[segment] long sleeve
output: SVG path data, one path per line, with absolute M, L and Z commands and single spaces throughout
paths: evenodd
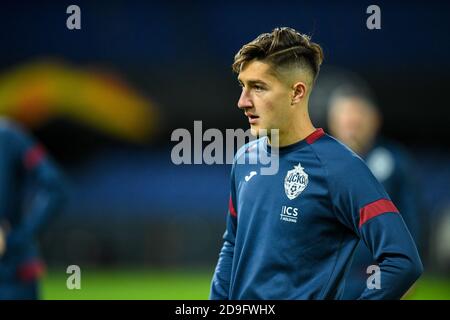
M 227 300 L 229 297 L 230 282 L 231 276 L 234 253 L 236 232 L 236 218 L 233 214 L 233 208 L 228 210 L 227 223 L 226 231 L 223 236 L 223 245 L 220 252 L 218 261 L 212 281 L 211 287 L 210 298 L 212 300 Z M 230 198 L 230 202 L 232 202 L 231 197 Z
M 355 160 L 351 162 L 344 168 L 330 167 L 330 183 L 333 195 L 333 202 L 338 219 L 364 241 L 375 259 L 378 263 L 380 279 L 380 288 L 372 288 L 367 287 L 359 299 L 400 299 L 403 295 L 418 278 L 422 274 L 423 268 L 415 243 L 398 210 L 387 194 L 384 189 L 361 160 L 355 156 Z
M 231 173 L 231 186 L 226 222 L 226 230 L 223 236 L 223 245 L 220 251 L 218 262 L 216 266 L 211 285 L 210 296 L 210 300 L 225 300 L 229 299 L 229 294 L 232 271 L 233 260 L 234 256 L 237 225 L 236 197 L 234 181 L 234 164 Z
M 23 133 L 16 136 L 19 160 L 25 174 L 30 180 L 33 191 L 33 196 L 30 202 L 26 207 L 24 215 L 20 222 L 9 234 L 7 238 L 7 251 L 17 249 L 28 244 L 60 210 L 66 199 L 66 185 L 62 174 L 55 164 L 46 153 L 43 147 L 35 142 L 28 136 Z
M 372 253 L 375 260 L 379 263 L 380 277 L 380 288 L 370 289 L 367 287 L 359 299 L 400 299 L 403 295 L 419 277 L 423 270 L 422 264 L 413 240 L 400 214 L 395 212 L 383 214 L 368 221 L 361 228 L 361 236 Z

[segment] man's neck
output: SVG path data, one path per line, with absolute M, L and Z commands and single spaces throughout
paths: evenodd
M 293 119 L 287 127 L 279 130 L 278 141 L 278 146 L 281 147 L 290 145 L 302 140 L 303 140 L 316 130 L 311 121 L 309 117 L 308 113 L 303 113 L 297 117 L 293 117 Z M 269 142 L 272 146 L 272 142 L 276 143 L 276 139 L 272 139 L 269 135 Z

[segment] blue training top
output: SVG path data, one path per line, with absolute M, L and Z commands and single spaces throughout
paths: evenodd
M 371 171 L 377 179 L 383 186 L 396 206 L 399 210 L 413 238 L 420 253 L 421 249 L 423 245 L 422 240 L 424 229 L 424 219 L 422 211 L 423 206 L 420 191 L 420 187 L 416 177 L 413 162 L 406 151 L 399 145 L 391 141 L 379 138 L 370 150 L 362 156 Z M 355 252 L 352 264 L 346 282 L 343 299 L 355 299 L 360 296 L 366 287 L 367 273 L 366 274 L 367 267 L 378 263 L 372 259 L 372 254 L 363 242 L 359 242 Z
M 250 162 L 261 152 L 275 156 L 267 142 L 267 138 L 262 138 L 245 145 L 237 152 L 231 172 L 231 190 L 226 230 L 223 237 L 224 241 L 211 285 L 210 299 L 341 299 L 347 273 L 354 251 L 359 239 L 363 240 L 379 264 L 381 280 L 377 288 L 365 290 L 360 299 L 399 299 L 422 273 L 423 267 L 414 242 L 401 216 L 382 186 L 372 174 L 360 157 L 319 128 L 305 139 L 289 146 L 279 148 L 279 171 L 273 175 L 260 175 L 261 163 Z
M 0 282 L 22 280 L 32 280 L 39 275 L 41 269 L 36 240 L 38 234 L 54 215 L 58 212 L 66 198 L 64 179 L 61 172 L 47 154 L 43 147 L 17 125 L 11 121 L 4 119 L 0 119 L 0 225 L 6 236 L 6 250 L 0 258 Z

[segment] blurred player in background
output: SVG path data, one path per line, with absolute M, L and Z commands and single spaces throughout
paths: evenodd
M 333 91 L 330 99 L 328 117 L 328 124 L 331 134 L 349 147 L 364 159 L 369 168 L 377 179 L 382 184 L 392 200 L 399 210 L 419 249 L 421 246 L 423 223 L 421 215 L 421 203 L 419 194 L 418 185 L 415 179 L 412 161 L 402 147 L 395 143 L 380 137 L 379 132 L 382 120 L 380 112 L 370 91 L 363 85 L 350 84 L 342 85 Z M 367 275 L 367 268 L 371 265 L 377 264 L 364 242 L 360 241 L 357 247 L 351 269 L 347 279 L 343 299 L 357 299 L 366 288 Z
M 37 237 L 49 221 L 60 209 L 65 199 L 65 188 L 62 175 L 40 144 L 35 141 L 32 137 L 16 124 L 4 118 L 0 118 L 0 299 L 39 299 L 38 281 L 44 271 L 44 265 L 38 253 Z
M 263 130 L 279 129 L 279 144 L 269 135 L 248 143 L 237 152 L 231 173 L 231 186 L 226 230 L 223 237 L 223 244 L 211 285 L 210 299 L 341 299 L 347 271 L 357 244 L 361 238 L 370 247 L 374 259 L 378 260 L 381 286 L 365 289 L 358 298 L 365 299 L 399 299 L 422 273 L 422 265 L 415 245 L 402 218 L 381 184 L 377 181 L 361 158 L 322 130 L 313 126 L 308 111 L 309 98 L 323 59 L 322 49 L 307 36 L 289 28 L 276 28 L 270 33 L 262 34 L 242 48 L 235 56 L 233 68 L 243 89 L 237 105 L 247 116 L 253 135 L 263 134 Z M 270 175 L 262 175 L 262 164 L 251 161 L 259 156 L 258 151 L 278 158 L 280 170 Z

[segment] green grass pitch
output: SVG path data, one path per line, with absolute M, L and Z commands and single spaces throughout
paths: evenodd
M 70 300 L 82 299 L 91 300 L 105 299 L 124 300 L 130 299 L 137 300 L 200 300 L 208 298 L 210 282 L 212 275 L 212 271 L 199 270 L 195 271 L 169 270 L 165 271 L 141 269 L 97 269 L 81 268 L 81 289 L 68 290 L 66 286 L 66 281 L 69 275 L 65 273 L 65 269 L 55 269 L 48 271 L 42 282 L 41 289 L 43 299 Z M 421 300 L 440 299 L 450 300 L 450 278 L 437 278 L 429 276 L 423 276 L 416 284 L 407 299 L 417 299 Z

